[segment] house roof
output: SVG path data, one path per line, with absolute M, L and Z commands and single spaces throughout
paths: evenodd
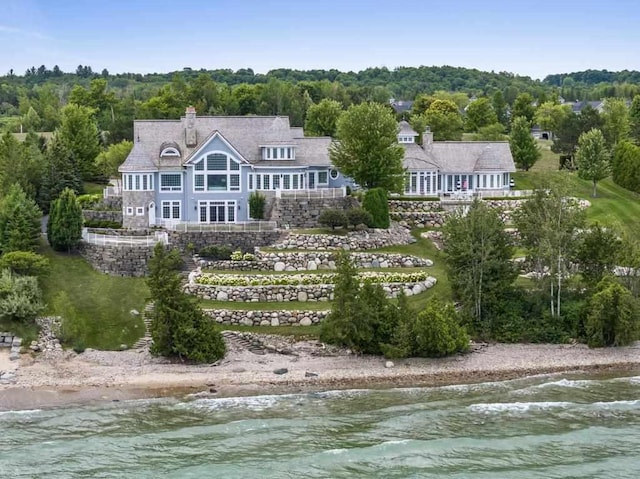
M 186 143 L 185 130 L 187 124 L 184 116 L 179 120 L 135 120 L 134 125 L 134 148 L 118 171 L 124 172 L 141 171 L 156 171 L 160 169 L 182 165 L 217 132 L 248 162 L 254 164 L 262 161 L 261 146 L 276 145 L 296 146 L 296 160 L 286 161 L 289 166 L 300 166 L 312 164 L 321 166 L 330 164 L 328 153 L 329 138 L 304 137 L 302 128 L 290 128 L 288 117 L 276 116 L 218 116 L 214 117 L 196 117 L 194 124 L 196 131 L 197 145 L 189 148 Z M 160 159 L 161 146 L 169 143 L 176 145 L 181 154 L 180 158 L 173 157 Z
M 399 122 L 399 131 L 398 135 L 409 136 L 418 136 L 418 133 L 412 128 L 408 122 L 403 120 Z
M 406 169 L 413 170 L 439 169 L 439 164 L 433 153 L 432 148 L 424 148 L 418 144 L 414 143 L 403 143 L 402 145 L 405 150 L 403 165 Z
M 396 113 L 401 113 L 406 112 L 411 110 L 414 102 L 412 101 L 396 100 L 392 100 L 391 99 L 390 104 L 392 106 Z
M 445 141 L 443 142 L 434 142 L 431 146 L 433 154 L 437 161 L 441 171 L 446 172 L 504 171 L 505 172 L 516 172 L 515 165 L 513 160 L 508 142 L 486 142 L 464 141 Z

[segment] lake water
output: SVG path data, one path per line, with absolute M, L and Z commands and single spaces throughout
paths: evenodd
M 235 398 L 200 398 L 144 400 L 57 409 L 0 413 L 0 478 L 446 478 L 601 478 L 634 478 L 640 476 L 640 377 L 607 377 L 554 375 L 509 381 L 432 388 L 332 391 L 308 394 Z

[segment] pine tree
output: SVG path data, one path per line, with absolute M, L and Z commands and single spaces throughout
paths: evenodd
M 75 194 L 72 189 L 66 188 L 61 194 L 59 198 L 53 202 L 50 214 L 48 226 L 48 239 L 51 245 L 55 250 L 62 251 L 70 251 L 77 245 L 81 238 L 83 220 L 81 207 L 78 202 Z
M 51 202 L 57 198 L 62 192 L 66 188 L 72 189 L 77 195 L 83 192 L 81 176 L 76 160 L 72 152 L 56 134 L 53 137 L 48 144 L 45 156 L 45 165 L 39 198 L 39 203 L 44 211 L 48 211 Z
M 541 153 L 530 131 L 530 123 L 528 119 L 524 117 L 516 117 L 513 122 L 512 129 L 509 142 L 512 154 L 517 167 L 527 171 L 531 168 L 540 157 Z
M 34 251 L 38 248 L 39 244 L 41 229 L 41 224 L 40 219 L 42 214 L 35 201 L 28 197 L 19 185 L 15 184 L 9 190 L 8 194 L 4 197 L 0 203 L 0 250 L 4 253 L 15 251 Z

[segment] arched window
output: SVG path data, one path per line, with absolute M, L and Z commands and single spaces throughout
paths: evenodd
M 172 147 L 167 147 L 162 150 L 160 154 L 160 157 L 180 157 L 180 153 L 179 152 L 176 148 Z
M 218 152 L 207 154 L 194 163 L 194 191 L 198 192 L 211 191 L 209 192 L 222 191 L 240 191 L 240 163 L 226 153 Z

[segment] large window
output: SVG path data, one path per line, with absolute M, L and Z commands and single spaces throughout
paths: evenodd
M 182 192 L 182 173 L 164 173 L 160 175 L 160 190 L 164 192 Z
M 219 201 L 198 201 L 199 219 L 199 223 L 234 223 L 235 221 L 236 202 L 232 200 L 230 201 Z
M 162 217 L 164 219 L 172 219 L 177 220 L 181 219 L 181 201 L 177 200 L 173 200 L 169 201 L 162 201 L 161 205 Z
M 126 191 L 153 191 L 154 187 L 153 182 L 154 174 L 123 174 L 123 189 Z
M 251 173 L 248 178 L 249 190 L 277 190 L 281 189 L 290 190 L 301 190 L 306 188 L 306 175 L 303 173 L 286 173 L 282 174 L 278 173 L 274 174 L 255 174 Z M 325 179 L 327 173 L 325 171 Z
M 436 194 L 438 191 L 437 181 L 438 177 L 437 172 L 433 171 L 421 171 L 419 172 L 410 172 L 406 174 L 405 181 L 405 193 L 415 195 L 429 195 Z
M 194 191 L 198 192 L 213 191 L 240 191 L 241 187 L 240 182 L 240 164 L 231 157 L 223 153 L 212 153 L 196 162 L 194 168 Z

